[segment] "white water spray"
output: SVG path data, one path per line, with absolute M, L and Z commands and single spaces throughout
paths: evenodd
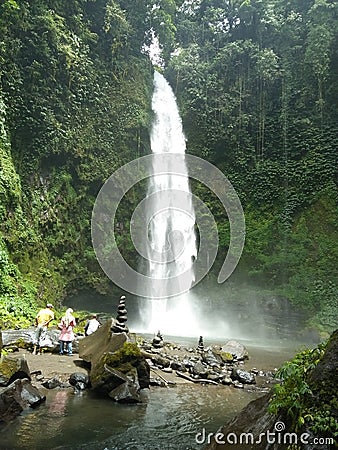
M 166 335 L 197 336 L 199 332 L 192 304 L 192 293 L 188 292 L 174 298 L 166 298 L 166 290 L 167 280 L 185 272 L 185 282 L 190 288 L 194 281 L 193 263 L 197 256 L 196 238 L 194 229 L 195 223 L 194 209 L 189 195 L 180 195 L 180 192 L 190 194 L 188 172 L 183 158 L 182 161 L 184 167 L 180 167 L 180 174 L 170 173 L 172 168 L 167 166 L 167 172 L 160 168 L 155 160 L 152 169 L 152 175 L 149 179 L 147 197 L 152 197 L 152 206 L 151 210 L 156 212 L 148 219 L 148 235 L 151 250 L 148 254 L 148 262 L 147 275 L 152 278 L 162 280 L 160 287 L 161 292 L 155 291 L 149 292 L 149 298 L 146 303 L 149 307 L 146 331 L 153 333 L 159 330 Z M 156 154 L 173 153 L 185 154 L 186 145 L 181 120 L 173 91 L 168 83 L 160 73 L 154 72 L 154 91 L 152 101 L 152 108 L 155 115 L 151 131 L 151 151 Z M 165 193 L 168 199 L 168 207 L 163 209 L 161 202 L 154 193 Z M 152 258 L 154 252 L 162 257 L 156 261 Z

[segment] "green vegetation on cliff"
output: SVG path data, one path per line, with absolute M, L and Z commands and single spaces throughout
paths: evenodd
M 235 188 L 243 205 L 247 226 L 246 243 L 240 265 L 235 275 L 259 286 L 268 286 L 310 312 L 314 323 L 327 330 L 333 330 L 338 325 L 337 254 L 337 212 L 338 114 L 336 106 L 338 93 L 337 68 L 337 4 L 329 0 L 313 0 L 306 2 L 273 0 L 255 1 L 255 0 L 184 2 L 177 14 L 176 21 L 178 46 L 168 64 L 166 74 L 175 90 L 180 105 L 189 152 L 207 159 L 223 171 Z M 229 240 L 229 228 L 219 221 L 220 242 L 224 244 L 219 255 L 218 265 L 223 261 Z M 217 218 L 218 210 L 205 192 L 205 198 Z
M 0 288 L 2 317 L 6 321 L 5 313 L 29 311 L 47 300 L 60 301 L 67 290 L 90 286 L 102 291 L 107 290 L 107 281 L 96 261 L 90 238 L 90 221 L 92 208 L 96 195 L 107 177 L 123 164 L 141 155 L 147 147 L 152 85 L 152 69 L 148 59 L 140 51 L 143 41 L 146 10 L 143 6 L 143 16 L 137 17 L 130 8 L 126 11 L 115 1 L 68 1 L 1 2 L 0 89 L 0 133 L 1 170 L 0 174 L 1 254 Z M 138 12 L 142 12 L 142 2 L 138 2 Z
M 64 294 L 87 286 L 103 293 L 113 288 L 99 267 L 91 245 L 90 222 L 93 203 L 103 183 L 117 168 L 149 151 L 149 127 L 151 122 L 152 66 L 141 50 L 149 41 L 151 30 L 160 38 L 165 73 L 177 96 L 187 137 L 188 151 L 211 162 L 221 169 L 236 189 L 244 208 L 247 226 L 246 243 L 242 260 L 234 276 L 268 287 L 309 311 L 315 324 L 326 331 L 337 327 L 337 185 L 337 55 L 337 5 L 329 0 L 313 0 L 306 2 L 275 0 L 256 1 L 184 0 L 135 1 L 121 0 L 1 0 L 0 6 L 0 309 L 2 324 L 10 324 L 16 314 L 29 323 L 38 306 L 47 300 L 60 304 Z M 117 243 L 127 259 L 136 260 L 128 231 L 130 215 L 140 193 L 132 194 L 118 213 L 120 235 Z M 218 221 L 221 247 L 214 269 L 215 274 L 227 251 L 229 232 L 215 198 L 198 185 L 198 195 L 204 198 Z

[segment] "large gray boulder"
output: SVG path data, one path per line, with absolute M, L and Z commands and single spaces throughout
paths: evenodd
M 134 403 L 140 401 L 139 390 L 149 386 L 150 382 L 150 368 L 144 356 L 141 352 L 136 343 L 131 342 L 128 334 L 124 332 L 120 333 L 113 332 L 114 319 L 110 319 L 103 324 L 96 332 L 84 338 L 79 341 L 79 356 L 91 365 L 89 376 L 91 385 L 93 390 L 101 394 L 107 395 L 114 400 L 122 403 Z
M 25 409 L 29 407 L 35 407 L 46 400 L 46 397 L 39 392 L 37 388 L 32 385 L 28 379 L 17 379 L 12 383 L 5 387 L 0 387 L 0 422 L 9 422 L 21 413 Z
M 126 333 L 113 333 L 112 328 L 115 319 L 110 319 L 103 323 L 101 327 L 99 327 L 97 331 L 79 341 L 79 357 L 85 361 L 94 364 L 98 361 L 104 353 L 114 352 L 122 347 L 124 343 L 128 341 L 128 337 Z
M 102 394 L 106 394 L 115 401 L 121 403 L 136 403 L 140 402 L 140 397 L 139 393 L 140 387 L 136 368 L 133 368 L 126 374 L 105 364 L 101 370 L 100 377 L 94 370 L 92 385 L 94 390 Z
M 249 384 L 254 384 L 256 383 L 255 376 L 250 372 L 246 371 L 242 369 L 237 368 L 233 368 L 232 370 L 231 377 L 232 380 L 239 381 L 240 383 Z
M 3 347 L 16 347 L 29 349 L 33 348 L 35 338 L 35 334 L 36 328 L 31 326 L 30 328 L 17 330 L 12 329 L 8 330 L 3 330 L 2 335 Z M 56 328 L 51 328 L 47 330 L 45 339 L 42 343 L 41 347 L 48 350 L 50 352 L 59 352 L 59 343 L 60 330 Z M 75 335 L 75 339 L 73 342 L 73 351 L 74 353 L 78 352 L 78 345 L 79 337 Z
M 2 331 L 3 347 L 11 347 L 15 346 L 21 348 L 32 348 L 34 344 L 35 339 L 35 335 L 36 327 L 29 327 L 31 328 L 17 330 L 11 329 Z M 47 329 L 46 338 L 41 346 L 42 348 L 46 348 L 50 351 L 56 351 L 59 346 L 59 342 L 60 330 L 55 328 Z
M 248 359 L 248 352 L 244 345 L 243 345 L 237 341 L 233 340 L 228 340 L 221 348 L 221 352 L 224 354 L 228 354 L 232 355 L 234 361 L 239 361 L 243 360 Z
M 27 348 L 33 345 L 34 341 L 35 331 L 35 327 L 30 328 L 17 330 L 11 329 L 2 331 L 2 339 L 3 347 L 14 346 L 14 345 L 19 346 L 23 348 Z

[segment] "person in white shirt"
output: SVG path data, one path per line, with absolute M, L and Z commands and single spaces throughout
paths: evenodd
M 97 319 L 97 315 L 93 313 L 92 317 L 87 323 L 85 327 L 85 335 L 88 336 L 95 332 L 100 326 L 101 325 L 99 321 Z

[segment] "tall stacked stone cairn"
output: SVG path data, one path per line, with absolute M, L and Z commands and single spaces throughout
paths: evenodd
M 202 352 L 204 351 L 204 346 L 203 337 L 201 336 L 200 335 L 198 344 L 197 349 L 197 351 Z
M 152 346 L 155 348 L 160 348 L 164 346 L 163 336 L 161 334 L 159 330 L 157 334 L 153 339 L 152 342 Z
M 150 379 L 150 368 L 145 358 L 142 354 L 136 342 L 132 342 L 132 338 L 126 325 L 127 317 L 127 312 L 125 304 L 125 296 L 121 296 L 119 301 L 117 319 L 110 319 L 102 323 L 102 326 L 94 333 L 81 339 L 79 343 L 79 357 L 90 364 L 90 369 L 89 376 L 92 389 L 101 395 L 107 395 L 113 400 L 120 403 L 137 403 L 141 402 L 139 391 L 144 388 L 148 388 Z
M 128 333 L 129 331 L 128 327 L 126 326 L 127 318 L 127 311 L 125 303 L 125 297 L 124 295 L 120 297 L 119 304 L 117 310 L 117 315 L 116 320 L 113 325 L 112 328 L 113 333 L 121 333 L 123 332 Z

